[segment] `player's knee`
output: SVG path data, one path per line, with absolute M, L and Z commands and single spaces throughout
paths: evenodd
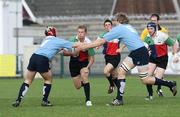
M 82 86 L 75 86 L 75 87 L 78 91 L 81 87 Z
M 126 70 L 125 72 L 121 67 L 119 68 L 117 73 L 118 73 L 117 77 L 121 79 L 125 79 L 126 74 Z
M 124 69 L 120 67 L 118 71 L 118 77 L 125 77 L 125 76 L 127 72 L 123 70 Z
M 44 83 L 47 84 L 52 84 L 52 80 L 50 79 L 48 80 L 44 80 Z
M 85 73 L 83 74 L 88 74 L 89 73 L 89 69 L 87 68 L 82 68 L 80 71 L 81 74 Z
M 145 76 L 140 76 L 141 80 L 143 84 L 150 84 L 149 80 L 148 75 L 143 75 Z
M 143 79 L 141 79 L 141 80 L 143 84 L 147 84 L 147 81 Z
M 113 73 L 115 72 L 111 73 L 112 77 L 112 79 L 114 79 L 118 77 L 118 73 Z
M 149 78 L 148 77 L 148 72 L 142 72 L 144 73 L 140 73 L 139 76 L 142 80 L 145 79 Z
M 85 73 L 87 72 L 83 73 L 82 72 L 81 76 L 83 80 L 83 81 L 87 79 L 89 77 L 89 73 Z
M 152 85 L 153 83 L 148 79 L 150 78 L 145 77 L 147 78 L 142 79 L 142 83 L 144 84 L 148 84 Z
M 74 87 L 77 89 L 80 89 L 82 85 L 82 84 L 80 76 L 77 76 L 72 78 L 73 80 Z
M 34 80 L 26 79 L 25 79 L 24 83 L 31 85 L 33 81 Z
M 81 83 L 75 83 L 74 86 L 77 90 L 81 88 Z
M 129 64 L 127 64 L 124 62 L 123 62 L 120 67 L 120 70 L 126 72 L 128 72 L 131 68 L 127 65 Z
M 88 77 L 82 77 L 83 83 L 85 84 L 89 82 L 88 79 Z
M 80 72 L 81 74 L 82 79 L 83 78 L 87 78 L 89 75 L 89 69 L 85 68 L 83 68 L 83 70 L 82 68 Z
M 104 72 L 105 76 L 109 76 L 110 73 L 108 72 L 110 71 L 104 70 Z

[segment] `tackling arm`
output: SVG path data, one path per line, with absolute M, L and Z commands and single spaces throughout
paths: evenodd
M 103 45 L 106 41 L 104 40 L 106 39 L 100 39 L 96 40 L 91 43 L 78 43 L 74 44 L 74 46 L 73 47 L 78 49 L 79 50 L 85 50 L 91 48 L 92 48 Z

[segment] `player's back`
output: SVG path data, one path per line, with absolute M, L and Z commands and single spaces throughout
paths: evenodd
M 40 47 L 37 51 L 34 52 L 37 54 L 42 55 L 47 57 L 51 60 L 54 55 L 58 53 L 61 48 L 68 48 L 68 49 L 72 48 L 73 43 L 66 40 L 55 37 L 51 36 L 53 37 L 49 36 L 51 37 L 47 37 L 42 43 Z

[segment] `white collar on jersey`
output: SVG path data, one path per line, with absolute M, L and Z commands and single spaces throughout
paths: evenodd
M 84 42 L 86 43 L 90 43 L 92 41 L 87 37 L 85 37 Z M 76 36 L 76 38 L 79 42 L 78 36 Z
M 56 37 L 54 36 L 46 36 L 46 40 L 48 38 Z

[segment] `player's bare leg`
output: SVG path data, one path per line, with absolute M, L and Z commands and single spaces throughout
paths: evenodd
M 152 76 L 144 75 L 147 74 L 148 67 L 146 66 L 137 66 L 137 67 L 139 74 L 139 75 L 141 79 L 142 83 L 146 84 L 155 85 L 160 85 L 165 86 L 169 88 L 173 95 L 174 97 L 177 93 L 176 82 L 175 81 L 171 81 L 163 80 Z
M 112 74 L 111 73 L 114 68 L 112 64 L 108 63 L 105 67 L 104 69 L 104 73 L 108 81 L 109 81 L 108 94 L 111 94 L 114 90 L 115 87 L 114 84 L 112 77 Z
M 43 93 L 43 97 L 42 101 L 41 106 L 53 106 L 48 99 L 51 89 L 52 83 L 52 74 L 51 70 L 47 71 L 49 72 L 41 73 L 41 77 L 42 76 L 44 80 Z
M 79 74 L 78 76 L 74 77 L 72 77 L 74 85 L 74 86 L 76 89 L 80 89 L 83 85 L 82 79 L 81 78 Z
M 162 79 L 163 79 L 165 71 L 165 69 L 158 67 L 156 68 L 155 77 Z M 163 93 L 161 89 L 161 85 L 159 85 L 158 84 L 157 89 L 156 91 L 159 96 L 159 97 L 163 97 Z
M 115 85 L 117 85 L 118 81 L 117 83 L 118 77 L 118 69 L 120 68 L 115 68 L 111 71 L 112 77 L 112 79 Z
M 86 106 L 92 106 L 92 103 L 90 99 L 90 84 L 88 80 L 89 74 L 89 69 L 85 67 L 83 68 L 82 68 L 80 72 L 82 80 L 83 80 L 84 87 L 84 91 L 86 99 L 85 102 L 86 100 Z
M 122 63 L 118 70 L 118 75 L 117 86 L 116 84 L 117 88 L 117 94 L 116 99 L 114 99 L 111 103 L 111 105 L 115 106 L 119 106 L 124 104 L 123 102 L 123 98 L 125 86 L 126 83 L 124 82 L 126 82 L 125 79 L 126 74 L 130 69 L 134 67 L 134 65 L 131 58 L 130 57 L 126 57 Z
M 146 84 L 146 89 L 147 87 L 148 94 L 145 98 L 145 100 L 152 100 L 153 98 L 153 90 L 152 85 Z M 156 68 L 156 64 L 152 63 L 149 63 L 148 66 L 148 74 L 149 76 L 153 76 L 154 74 L 154 72 Z
M 36 72 L 27 70 L 25 79 L 21 86 L 19 90 L 19 92 L 18 96 L 16 100 L 12 105 L 12 106 L 17 107 L 19 106 L 23 97 L 24 97 L 28 90 L 30 85 L 31 85 L 35 76 Z

